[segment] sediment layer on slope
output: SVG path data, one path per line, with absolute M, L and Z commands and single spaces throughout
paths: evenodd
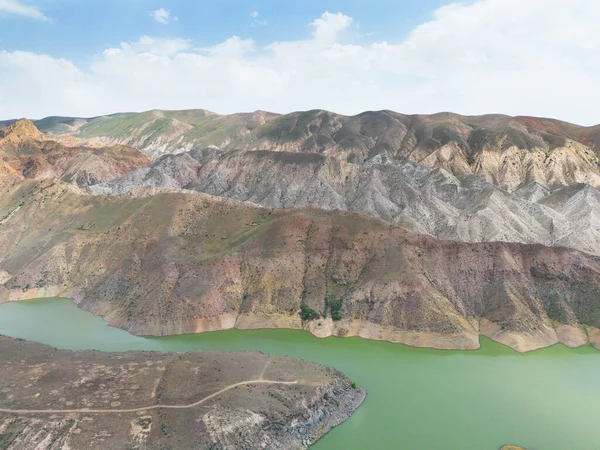
M 375 217 L 444 239 L 472 242 L 489 242 L 500 241 L 565 246 L 600 255 L 600 219 L 600 192 L 591 186 L 577 185 L 549 190 L 534 182 L 512 193 L 499 188 L 475 175 L 454 176 L 443 169 L 433 169 L 413 163 L 396 166 L 371 163 L 361 165 L 318 154 L 263 151 L 222 151 L 211 147 L 159 158 L 151 164 L 131 172 L 118 179 L 88 187 L 96 194 L 146 196 L 161 192 L 189 189 L 223 197 L 252 202 L 271 208 L 296 208 L 313 207 L 354 211 Z
M 580 183 L 600 186 L 600 171 L 598 165 L 600 127 L 581 127 L 556 120 L 527 117 L 511 117 L 499 115 L 468 116 L 446 113 L 427 115 L 406 115 L 390 111 L 369 111 L 351 117 L 320 110 L 304 111 L 281 115 L 259 112 L 223 116 L 203 110 L 171 111 L 154 110 L 135 114 L 118 114 L 91 119 L 49 118 L 38 123 L 49 131 L 74 134 L 78 137 L 134 146 L 154 159 L 166 153 L 175 153 L 212 145 L 228 150 L 236 149 L 265 150 L 327 154 L 352 162 L 362 163 L 376 158 L 390 164 L 413 162 L 444 169 L 456 175 L 476 174 L 498 186 L 512 190 L 535 181 L 548 189 Z
M 257 352 L 202 352 L 171 354 L 152 352 L 129 352 L 114 354 L 92 351 L 65 351 L 30 342 L 23 342 L 0 336 L 0 358 L 3 363 L 0 385 L 0 410 L 54 410 L 50 413 L 11 413 L 0 411 L 0 448 L 7 449 L 40 448 L 144 449 L 179 448 L 247 448 L 298 449 L 308 447 L 331 429 L 349 418 L 364 399 L 365 391 L 354 385 L 340 371 L 294 358 L 268 355 Z M 156 409 L 157 405 L 184 406 L 178 409 Z M 152 408 L 135 412 L 110 412 L 146 407 Z M 207 399 L 202 405 L 186 408 L 203 399 Z M 83 410 L 80 412 L 60 413 L 65 410 Z
M 30 120 L 22 119 L 4 128 L 0 128 L 0 174 L 6 175 L 10 171 L 11 176 L 41 179 L 57 177 L 78 186 L 85 186 L 110 180 L 149 163 L 147 157 L 134 148 L 118 145 L 107 147 L 91 147 L 81 146 L 78 140 L 71 140 L 68 145 L 49 138 L 41 133 Z
M 597 341 L 596 329 L 600 327 L 600 259 L 577 251 L 533 245 L 498 243 L 469 244 L 435 239 L 356 213 L 310 209 L 277 211 L 198 193 L 164 193 L 148 197 L 128 198 L 83 195 L 76 188 L 52 179 L 42 182 L 25 181 L 0 195 L 0 213 L 8 218 L 0 226 L 0 269 L 6 272 L 0 294 L 5 300 L 21 298 L 31 288 L 53 288 L 57 294 L 73 297 L 81 308 L 103 315 L 109 323 L 137 334 L 154 335 L 189 333 L 229 328 L 259 328 L 272 327 L 303 328 L 318 336 L 358 336 L 439 348 L 477 348 L 480 332 L 521 351 L 561 342 L 574 346 Z

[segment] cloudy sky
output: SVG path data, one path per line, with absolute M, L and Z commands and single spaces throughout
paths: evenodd
M 39 118 L 50 115 L 92 116 L 121 111 L 160 109 L 206 108 L 219 113 L 261 110 L 280 112 L 320 108 L 351 115 L 365 110 L 390 109 L 406 113 L 431 113 L 445 110 L 465 114 L 499 113 L 553 117 L 585 125 L 600 123 L 600 0 L 475 0 L 451 3 L 439 0 L 255 0 L 161 0 L 0 0 L 0 119 L 19 117 Z

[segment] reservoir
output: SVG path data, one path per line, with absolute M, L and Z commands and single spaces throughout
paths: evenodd
M 138 337 L 116 328 L 108 327 L 102 319 L 79 309 L 68 299 L 40 299 L 0 305 L 0 334 L 31 340 L 63 349 L 95 349 L 105 351 L 150 350 L 169 352 L 208 350 L 257 350 L 267 353 L 293 356 L 337 368 L 369 392 L 366 401 L 347 422 L 337 427 L 311 448 L 318 450 L 367 449 L 498 450 L 503 444 L 514 444 L 534 450 L 595 450 L 600 448 L 600 352 L 589 347 L 571 349 L 558 345 L 522 355 L 483 337 L 481 349 L 474 351 L 445 351 L 412 348 L 403 345 L 353 338 L 335 338 L 319 339 L 306 332 L 295 330 L 231 330 L 193 335 L 172 336 L 156 338 Z

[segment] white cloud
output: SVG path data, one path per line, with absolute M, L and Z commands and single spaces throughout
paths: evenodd
M 160 38 L 144 35 L 138 41 L 130 43 L 122 42 L 119 48 L 110 48 L 104 51 L 104 54 L 114 52 L 112 53 L 125 51 L 129 53 L 133 56 L 137 55 L 148 56 L 172 57 L 191 48 L 191 41 L 186 39 Z
M 264 26 L 268 25 L 268 21 L 264 19 L 260 19 L 259 17 L 260 15 L 258 11 L 254 11 L 250 13 L 250 16 L 253 20 L 253 24 L 259 26 Z
M 25 4 L 18 0 L 0 0 L 0 16 L 6 14 L 23 16 L 39 20 L 50 21 L 51 19 L 42 13 L 37 7 L 30 5 Z
M 154 11 L 150 14 L 156 22 L 158 22 L 162 24 L 168 24 L 172 22 L 178 21 L 178 17 L 174 16 L 172 16 L 170 11 L 163 8 L 161 8 Z
M 408 113 L 428 113 L 446 110 L 467 114 L 498 113 L 550 116 L 585 124 L 600 123 L 598 77 L 600 70 L 600 34 L 596 31 L 600 16 L 600 2 L 592 0 L 480 0 L 475 2 L 451 4 L 437 10 L 431 20 L 415 28 L 401 42 L 391 43 L 362 36 L 357 43 L 353 19 L 343 14 L 327 12 L 308 25 L 312 34 L 305 40 L 277 42 L 258 48 L 252 40 L 234 36 L 216 46 L 199 49 L 187 39 L 163 39 L 146 36 L 135 42 L 125 43 L 97 55 L 90 67 L 78 67 L 69 61 L 26 52 L 0 52 L 0 119 L 22 116 L 37 117 L 56 114 L 89 116 L 103 113 L 160 108 L 205 108 L 224 113 L 262 109 L 280 112 L 319 108 L 350 114 L 370 109 L 391 109 Z
M 248 53 L 255 51 L 255 47 L 254 42 L 250 39 L 242 39 L 238 36 L 234 36 L 221 43 L 207 49 L 208 53 L 217 57 L 234 58 L 243 58 Z
M 314 28 L 313 35 L 315 41 L 326 44 L 331 44 L 337 41 L 340 33 L 341 32 L 346 29 L 352 24 L 353 20 L 352 18 L 341 13 L 333 14 L 327 11 L 322 16 L 311 23 L 310 26 Z

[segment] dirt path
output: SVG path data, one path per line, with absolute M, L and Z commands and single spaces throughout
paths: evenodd
M 260 375 L 259 379 L 263 379 L 266 372 L 269 366 L 273 360 L 273 356 L 270 356 L 265 365 Z
M 100 414 L 113 413 L 133 413 L 156 409 L 185 409 L 195 407 L 227 391 L 239 386 L 253 384 L 282 384 L 289 385 L 298 384 L 298 381 L 275 381 L 258 379 L 260 380 L 254 380 L 244 381 L 230 385 L 196 402 L 186 405 L 154 405 L 129 409 L 86 409 L 88 408 L 65 410 L 56 410 L 52 409 L 40 410 L 30 410 L 4 409 L 0 408 L 0 413 L 19 414 L 59 414 L 82 413 L 96 413 Z

